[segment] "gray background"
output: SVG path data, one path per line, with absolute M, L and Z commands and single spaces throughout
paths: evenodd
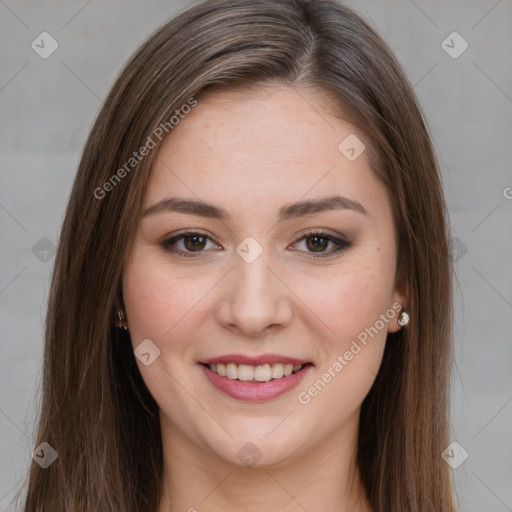
M 370 20 L 388 42 L 406 70 L 425 111 L 441 165 L 452 225 L 458 281 L 456 285 L 455 366 L 453 376 L 453 441 L 457 441 L 470 455 L 454 472 L 462 512 L 500 512 L 512 510 L 512 343 L 512 228 L 512 131 L 512 1 L 374 0 L 348 3 Z M 27 470 L 33 448 L 33 428 L 40 389 L 43 325 L 53 260 L 52 245 L 56 243 L 80 153 L 94 117 L 125 60 L 150 33 L 172 15 L 191 4 L 184 1 L 141 1 L 37 2 L 0 0 L 0 122 L 1 176 L 0 201 L 1 242 L 0 293 L 1 312 L 0 403 L 0 510 L 14 510 L 10 503 Z M 30 45 L 43 30 L 58 41 L 58 48 L 48 59 L 42 59 Z M 468 49 L 457 58 L 450 57 L 440 44 L 455 30 L 469 43 Z

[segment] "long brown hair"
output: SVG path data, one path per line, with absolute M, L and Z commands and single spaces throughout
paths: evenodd
M 367 496 L 374 512 L 454 511 L 450 470 L 440 455 L 449 442 L 449 378 L 452 356 L 452 270 L 449 246 L 449 225 L 439 172 L 424 117 L 405 74 L 380 35 L 350 9 L 332 0 L 207 0 L 178 15 L 154 33 L 136 52 L 119 75 L 96 120 L 85 145 L 64 218 L 52 278 L 46 321 L 41 405 L 34 448 L 47 441 L 59 456 L 46 470 L 34 461 L 30 469 L 24 510 L 28 512 L 157 511 L 160 498 L 163 463 L 158 407 L 141 378 L 127 332 L 114 327 L 115 313 L 122 304 L 121 281 L 127 250 L 134 236 L 151 167 L 164 137 L 155 136 L 156 127 L 165 126 L 164 136 L 173 129 L 169 120 L 175 111 L 223 85 L 243 89 L 271 83 L 311 88 L 330 105 L 331 111 L 358 127 L 371 143 L 373 172 L 385 185 L 391 201 L 398 240 L 397 276 L 408 287 L 410 323 L 405 330 L 389 334 L 380 371 L 362 405 L 358 449 L 358 464 Z M 139 152 L 151 137 L 152 147 L 143 157 Z

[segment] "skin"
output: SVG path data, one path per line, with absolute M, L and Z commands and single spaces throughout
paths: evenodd
M 233 218 L 228 221 L 169 211 L 144 217 L 139 225 L 123 274 L 123 294 L 133 348 L 149 338 L 161 353 L 148 367 L 136 360 L 147 387 L 159 405 L 164 455 L 163 495 L 158 511 L 317 511 L 371 511 L 361 489 L 355 462 L 360 406 L 374 382 L 383 354 L 387 333 L 400 330 L 396 315 L 345 365 L 308 404 L 298 402 L 298 394 L 305 391 L 347 351 L 357 336 L 397 303 L 407 308 L 407 294 L 395 286 L 396 240 L 388 195 L 369 167 L 366 151 L 350 162 L 337 148 L 350 133 L 366 140 L 353 126 L 330 115 L 327 106 L 319 103 L 320 95 L 309 90 L 273 85 L 261 92 L 222 91 L 200 99 L 197 106 L 177 125 L 160 148 L 145 195 L 143 210 L 171 195 L 208 202 L 227 209 Z M 257 403 L 233 399 L 211 386 L 197 361 L 230 353 L 251 354 L 276 353 L 312 361 L 315 366 L 298 387 L 274 399 Z M 319 199 L 335 193 L 361 203 L 367 215 L 349 209 L 325 211 L 276 223 L 280 207 L 302 200 Z M 314 254 L 333 252 L 337 245 L 322 238 L 318 249 L 303 234 L 309 228 L 323 229 L 328 235 L 347 237 L 353 245 L 340 252 L 315 259 Z M 209 237 L 200 243 L 182 238 L 171 247 L 197 256 L 189 257 L 165 250 L 160 243 L 184 229 L 198 229 Z M 264 249 L 261 255 L 250 264 L 240 257 L 235 249 L 249 235 Z M 250 441 L 262 456 L 256 465 L 248 468 L 236 455 Z

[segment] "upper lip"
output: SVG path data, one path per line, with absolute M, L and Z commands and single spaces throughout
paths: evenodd
M 243 364 L 255 366 L 266 364 L 273 364 L 277 363 L 290 364 L 297 364 L 304 365 L 311 362 L 306 360 L 296 358 L 277 354 L 265 354 L 258 356 L 251 356 L 239 354 L 229 354 L 199 361 L 201 363 L 211 365 L 220 363 L 225 364 L 232 363 L 239 364 Z

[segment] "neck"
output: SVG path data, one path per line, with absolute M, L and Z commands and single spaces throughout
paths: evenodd
M 165 419 L 161 412 L 162 432 L 162 444 L 164 452 L 164 468 L 162 493 L 158 512 L 175 512 L 179 511 L 196 512 L 227 512 L 243 510 L 247 512 L 303 512 L 307 510 L 327 510 L 335 512 L 372 512 L 363 491 L 357 466 L 355 449 L 348 451 L 346 447 L 357 447 L 358 413 L 356 420 L 341 431 L 335 433 L 308 452 L 296 452 L 274 465 L 246 467 L 226 461 L 211 450 L 202 448 Z

